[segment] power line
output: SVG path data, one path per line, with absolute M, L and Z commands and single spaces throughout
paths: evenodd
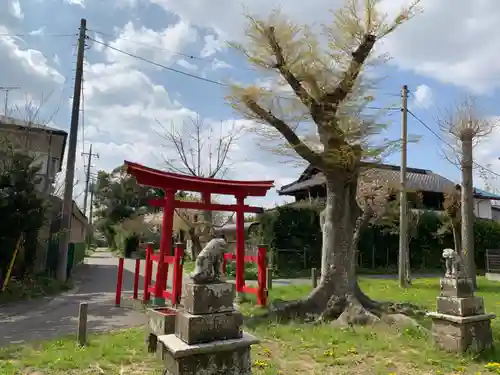
M 110 49 L 131 57 L 161 68 L 179 74 L 203 81 L 225 87 L 229 87 L 229 85 L 210 79 L 186 72 L 173 68 L 167 66 L 148 59 L 120 49 L 112 46 L 108 44 L 97 40 L 93 38 L 89 37 L 88 39 L 94 42 L 102 45 Z
M 98 31 L 96 30 L 90 29 L 88 30 L 98 34 L 110 38 L 112 37 L 118 40 L 120 39 L 134 44 L 161 51 L 169 52 L 173 54 L 187 58 L 193 60 L 208 62 L 217 62 L 217 59 L 212 59 L 195 56 L 194 54 L 187 54 L 169 49 L 162 47 L 155 46 L 147 43 L 141 42 L 127 38 L 122 36 L 118 36 L 118 37 Z M 252 70 L 251 68 L 243 68 L 245 69 Z
M 94 38 L 88 37 L 88 39 L 94 42 L 102 45 L 106 47 L 130 57 L 135 58 L 139 60 L 150 64 L 157 67 L 192 78 L 217 85 L 223 87 L 229 87 L 231 85 L 211 79 L 202 77 L 195 74 L 190 73 L 179 70 L 151 60 L 147 58 L 134 54 L 112 46 L 107 43 L 95 40 Z M 365 109 L 379 110 L 401 110 L 398 108 L 388 108 L 367 106 L 366 105 Z M 295 100 L 295 97 L 285 97 L 277 95 L 278 98 L 291 100 Z
M 79 34 L 74 33 L 68 34 L 59 33 L 49 34 L 42 33 L 38 34 L 31 32 L 33 33 L 0 33 L 0 37 L 74 37 L 78 35 Z

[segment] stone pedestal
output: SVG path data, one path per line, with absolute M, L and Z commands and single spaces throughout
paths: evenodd
M 479 352 L 492 347 L 493 342 L 491 328 L 491 320 L 495 318 L 495 314 L 485 314 L 483 298 L 479 297 L 473 295 L 473 288 L 471 280 L 464 277 L 455 278 L 449 277 L 441 278 L 440 285 L 441 292 L 437 300 L 437 312 L 427 313 L 432 319 L 432 336 L 437 345 L 448 351 L 462 353 L 468 350 L 475 352 Z
M 183 300 L 184 308 L 178 312 L 175 324 L 175 333 L 159 336 L 158 340 L 161 344 L 163 352 L 161 357 L 164 361 L 167 375 L 251 375 L 251 368 L 250 351 L 251 345 L 259 342 L 255 337 L 241 330 L 243 319 L 242 315 L 233 309 L 234 291 L 234 285 L 226 282 L 220 282 L 211 284 L 186 284 L 183 291 Z
M 171 308 L 160 307 L 156 308 L 147 308 L 146 313 L 148 320 L 148 327 L 146 340 L 149 353 L 156 353 L 161 358 L 163 351 L 161 343 L 158 342 L 158 337 L 175 332 L 175 324 L 177 311 Z

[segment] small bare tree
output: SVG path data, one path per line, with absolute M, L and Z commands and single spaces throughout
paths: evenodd
M 237 128 L 234 123 L 230 126 L 223 123 L 216 125 L 205 122 L 201 117 L 195 117 L 184 123 L 180 130 L 172 124 L 169 129 L 160 124 L 162 131 L 159 135 L 164 141 L 163 147 L 167 150 L 164 156 L 164 163 L 170 171 L 193 176 L 209 178 L 224 178 L 232 166 L 231 152 L 241 133 L 241 129 Z M 211 211 L 206 210 L 202 212 L 202 219 L 200 219 L 189 210 L 177 210 L 178 216 L 183 219 L 189 228 L 188 235 L 192 243 L 191 257 L 196 257 L 201 250 L 202 242 L 213 236 L 213 228 L 225 224 L 221 216 Z
M 439 121 L 439 125 L 443 134 L 449 139 L 449 147 L 446 151 L 449 160 L 458 164 L 460 167 L 462 175 L 461 188 L 461 239 L 459 252 L 463 256 L 469 278 L 473 281 L 474 286 L 476 286 L 476 270 L 474 258 L 474 233 L 473 229 L 474 217 L 474 198 L 473 171 L 475 164 L 473 160 L 473 150 L 484 138 L 490 134 L 497 124 L 480 113 L 475 101 L 471 98 L 467 98 L 460 103 L 454 108 L 448 111 Z
M 444 221 L 442 226 L 438 230 L 438 234 L 440 235 L 447 232 L 451 230 L 453 236 L 455 252 L 461 253 L 462 246 L 461 225 L 461 193 L 457 190 L 451 190 L 444 193 L 444 198 L 443 207 L 446 217 L 445 215 L 446 220 Z

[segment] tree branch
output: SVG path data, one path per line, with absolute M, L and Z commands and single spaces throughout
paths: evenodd
M 266 34 L 271 48 L 275 56 L 276 60 L 276 68 L 291 87 L 297 96 L 307 108 L 311 108 L 311 106 L 317 104 L 316 100 L 312 97 L 302 85 L 298 78 L 288 69 L 285 58 L 283 54 L 283 51 L 276 38 L 275 30 L 274 26 L 270 26 L 267 30 Z
M 365 34 L 362 42 L 352 54 L 352 59 L 347 70 L 344 74 L 342 79 L 333 92 L 327 93 L 321 97 L 319 101 L 320 105 L 322 104 L 334 109 L 334 114 L 337 111 L 339 104 L 343 102 L 349 93 L 351 92 L 364 64 L 373 48 L 377 39 L 375 35 L 369 34 Z
M 300 139 L 294 131 L 282 120 L 273 115 L 270 111 L 267 111 L 257 104 L 256 101 L 248 97 L 243 99 L 247 108 L 251 110 L 254 114 L 280 132 L 299 155 L 313 165 L 319 167 L 323 165 L 321 156 L 312 150 L 303 142 Z

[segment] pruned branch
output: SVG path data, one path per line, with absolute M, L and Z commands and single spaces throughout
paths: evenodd
M 362 73 L 368 65 L 387 61 L 385 55 L 372 57 L 376 42 L 390 33 L 415 14 L 420 0 L 413 0 L 410 6 L 403 8 L 391 23 L 385 23 L 385 16 L 378 11 L 379 0 L 362 1 L 358 0 L 345 0 L 345 5 L 334 11 L 332 24 L 324 26 L 322 36 L 317 36 L 305 25 L 299 25 L 288 19 L 279 11 L 272 12 L 268 20 L 260 20 L 247 15 L 248 22 L 246 32 L 249 41 L 245 44 L 232 44 L 247 57 L 250 63 L 275 75 L 278 85 L 265 88 L 258 85 L 243 87 L 233 85 L 229 100 L 233 107 L 249 119 L 268 126 L 271 132 L 262 131 L 263 138 L 276 140 L 278 134 L 283 143 L 274 142 L 272 151 L 280 155 L 291 155 L 278 148 L 290 148 L 304 160 L 323 169 L 343 169 L 353 172 L 367 155 L 373 160 L 393 149 L 394 142 L 378 136 L 386 127 L 375 120 L 375 114 L 366 111 L 367 105 L 376 98 L 369 92 L 371 79 Z M 313 148 L 304 142 L 305 137 L 318 137 L 320 145 Z M 293 94 L 292 98 L 282 96 L 285 87 Z M 325 36 L 329 43 L 324 43 Z M 276 135 L 270 134 L 275 129 Z
M 243 99 L 247 106 L 253 113 L 273 127 L 282 135 L 299 155 L 310 163 L 318 167 L 322 167 L 322 160 L 319 154 L 310 149 L 286 123 L 272 114 L 271 112 L 268 112 L 258 105 L 257 102 L 249 97 Z
M 472 147 L 477 146 L 480 142 L 488 137 L 499 125 L 497 121 L 481 112 L 474 98 L 467 97 L 453 107 L 447 110 L 444 115 L 437 119 L 440 130 L 447 143 L 443 148 L 444 157 L 451 163 L 458 166 L 464 162 L 462 153 L 462 142 L 472 142 Z M 473 160 L 466 160 L 465 162 L 473 163 Z
M 276 59 L 276 64 L 275 66 L 283 77 L 293 90 L 296 95 L 308 109 L 314 105 L 318 105 L 316 101 L 307 91 L 296 76 L 295 76 L 287 66 L 287 61 L 286 61 L 281 47 L 277 40 L 274 26 L 267 27 L 267 34 L 269 42 L 270 47 L 273 52 Z
M 369 34 L 365 34 L 362 42 L 352 54 L 352 58 L 348 68 L 344 74 L 342 79 L 333 92 L 328 92 L 323 95 L 319 102 L 322 109 L 336 112 L 340 103 L 344 101 L 348 95 L 352 92 L 354 85 L 362 69 L 362 68 L 374 46 L 377 40 L 375 35 Z

